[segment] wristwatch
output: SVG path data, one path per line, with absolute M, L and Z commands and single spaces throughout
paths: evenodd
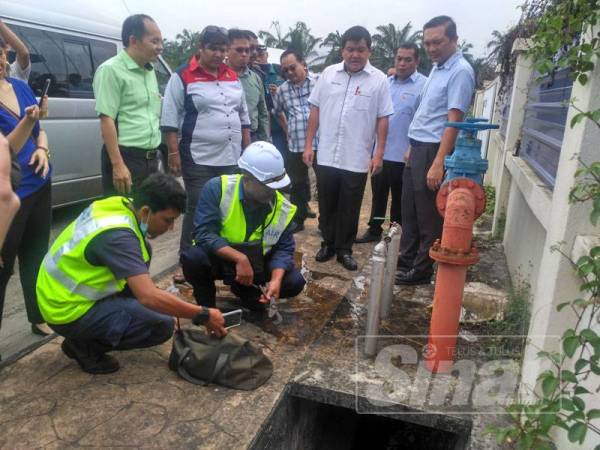
M 209 322 L 210 316 L 208 308 L 203 307 L 201 311 L 192 319 L 192 323 L 197 326 L 202 325 L 204 325 Z

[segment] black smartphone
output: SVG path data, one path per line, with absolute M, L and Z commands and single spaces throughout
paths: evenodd
M 51 79 L 50 78 L 46 78 L 42 92 L 40 96 L 40 98 L 38 106 L 41 107 L 41 106 L 44 96 L 46 96 L 48 93 L 49 88 L 51 83 Z

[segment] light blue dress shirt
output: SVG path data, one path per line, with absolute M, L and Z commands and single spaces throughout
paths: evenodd
M 405 80 L 401 80 L 394 76 L 389 77 L 390 91 L 394 110 L 394 114 L 390 117 L 388 134 L 385 147 L 384 160 L 404 163 L 404 155 L 409 145 L 408 130 L 415 113 L 418 103 L 419 96 L 428 78 L 416 71 Z
M 466 114 L 470 106 L 475 86 L 475 76 L 472 67 L 464 58 L 462 52 L 458 51 L 441 65 L 434 65 L 421 94 L 419 105 L 409 129 L 408 137 L 417 141 L 431 143 L 440 143 L 447 119 L 448 110 L 457 109 Z

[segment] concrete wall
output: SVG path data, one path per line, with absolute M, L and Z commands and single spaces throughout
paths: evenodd
M 578 286 L 582 283 L 575 275 L 570 261 L 552 248 L 559 244 L 562 252 L 575 258 L 587 253 L 592 245 L 597 245 L 599 233 L 589 222 L 590 204 L 569 204 L 569 193 L 576 182 L 575 173 L 582 166 L 579 158 L 587 164 L 600 160 L 598 145 L 600 141 L 600 129 L 588 120 L 573 128 L 569 127 L 571 119 L 577 112 L 572 106 L 569 110 L 554 189 L 549 190 L 523 159 L 513 155 L 520 139 L 524 116 L 523 112 L 532 68 L 524 53 L 522 43 L 517 42 L 513 50 L 518 54 L 511 98 L 511 107 L 504 146 L 499 156 L 494 179 L 497 201 L 494 218 L 494 232 L 503 232 L 503 241 L 510 271 L 514 278 L 520 276 L 531 285 L 531 321 L 523 369 L 522 384 L 531 388 L 535 388 L 537 375 L 548 366 L 536 356 L 540 349 L 555 351 L 560 349 L 560 337 L 566 329 L 576 326 L 575 315 L 567 308 L 557 313 L 556 305 L 582 296 Z M 582 110 L 600 109 L 600 64 L 596 61 L 596 67 L 585 87 L 577 83 L 573 86 L 572 99 L 576 99 L 576 106 Z M 600 408 L 600 395 L 585 396 L 586 408 Z M 567 441 L 563 433 L 556 436 L 558 448 L 578 448 Z M 585 448 L 593 448 L 600 440 L 588 433 Z M 589 381 L 594 390 L 600 383 L 600 376 Z M 600 326 L 594 319 L 590 326 L 598 331 Z M 525 388 L 526 398 L 534 400 L 530 390 Z M 493 147 L 501 144 L 497 138 L 491 140 Z M 506 225 L 502 231 L 503 216 Z

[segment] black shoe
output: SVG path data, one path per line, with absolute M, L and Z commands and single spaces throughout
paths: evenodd
M 118 361 L 113 357 L 103 353 L 99 354 L 91 355 L 85 350 L 77 347 L 77 344 L 73 341 L 69 339 L 65 339 L 61 344 L 61 348 L 64 354 L 71 359 L 75 359 L 83 371 L 92 374 L 107 374 L 115 372 L 120 368 Z
M 316 218 L 317 216 L 317 214 L 308 207 L 307 206 L 306 217 L 309 218 Z
M 354 242 L 360 244 L 364 243 L 377 242 L 381 240 L 381 233 L 377 234 L 373 233 L 369 230 L 367 230 L 362 236 L 355 238 Z
M 350 271 L 355 271 L 358 269 L 358 265 L 351 255 L 349 254 L 344 254 L 342 255 L 338 255 L 337 257 L 337 261 L 342 264 L 342 266 L 346 269 Z
M 414 269 L 412 269 L 406 272 L 400 272 L 396 274 L 395 281 L 395 285 L 425 285 L 431 283 L 431 275 L 421 274 L 417 273 Z
M 321 247 L 321 248 L 318 252 L 315 257 L 316 262 L 324 262 L 329 260 L 335 256 L 335 250 L 331 247 L 323 243 L 322 242 Z

